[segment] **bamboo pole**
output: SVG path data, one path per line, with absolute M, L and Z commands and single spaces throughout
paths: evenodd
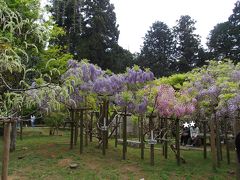
M 2 168 L 2 180 L 7 180 L 8 178 L 8 169 L 9 159 L 10 143 L 10 136 L 11 124 L 12 123 L 8 122 L 6 124 L 5 122 L 4 131 L 4 140 L 3 151 Z

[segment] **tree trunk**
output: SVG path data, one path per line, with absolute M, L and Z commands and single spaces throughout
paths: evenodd
M 2 180 L 7 180 L 8 178 L 8 170 L 9 158 L 10 142 L 10 135 L 11 127 L 11 123 L 6 123 L 4 127 L 4 140 L 3 149 L 2 170 Z

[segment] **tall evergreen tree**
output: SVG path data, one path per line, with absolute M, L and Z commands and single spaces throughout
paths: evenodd
M 62 36 L 55 40 L 50 43 L 54 44 L 67 47 L 67 51 L 74 55 L 75 55 L 76 58 L 79 53 L 78 49 L 77 51 L 77 46 L 79 42 L 81 36 L 82 24 L 81 26 L 82 21 L 82 17 L 80 7 L 81 9 L 81 1 L 83 0 L 51 0 L 52 6 L 50 10 L 57 25 L 65 30 L 66 33 Z
M 82 33 L 80 42 L 78 47 L 80 50 L 79 58 L 89 58 L 92 62 L 97 64 L 103 68 L 111 68 L 114 61 L 111 57 L 111 53 L 113 49 L 117 44 L 119 35 L 118 26 L 116 22 L 116 17 L 113 4 L 111 4 L 109 0 L 93 0 L 95 1 L 84 0 L 82 6 L 81 10 L 83 15 L 82 26 Z
M 176 68 L 178 72 L 186 72 L 197 66 L 198 64 L 202 64 L 204 60 L 197 55 L 199 55 L 199 51 L 201 48 L 200 43 L 200 39 L 199 35 L 195 34 L 194 31 L 196 30 L 195 25 L 196 21 L 191 18 L 190 16 L 186 15 L 182 16 L 181 16 L 179 20 L 177 20 L 177 25 L 173 28 L 174 36 L 176 43 L 176 49 L 175 58 L 177 62 L 176 64 Z
M 227 22 L 217 24 L 210 33 L 209 36 L 207 44 L 211 53 L 216 60 L 220 60 L 226 58 L 232 58 L 231 54 L 232 44 L 230 28 L 230 24 L 227 20 Z
M 125 55 L 123 51 L 119 51 L 118 43 L 118 39 L 119 35 L 118 26 L 116 22 L 116 17 L 113 4 L 108 0 L 52 0 L 52 8 L 51 10 L 57 25 L 64 28 L 66 32 L 66 35 L 54 42 L 62 45 L 63 46 L 67 45 L 69 47 L 68 52 L 74 55 L 76 59 L 88 58 L 92 63 L 97 64 L 104 69 L 108 69 L 115 70 L 112 66 L 116 63 L 114 59 L 112 53 L 118 52 L 123 54 L 119 55 L 121 56 Z
M 150 28 L 150 29 L 145 36 L 143 45 L 139 58 L 138 63 L 140 66 L 149 67 L 153 73 L 157 76 L 166 76 L 172 74 L 172 65 L 173 61 L 172 57 L 174 44 L 173 40 L 173 36 L 171 31 L 168 26 L 164 23 L 159 21 L 156 21 Z
M 240 1 L 238 0 L 235 4 L 235 6 L 233 10 L 233 14 L 230 16 L 228 20 L 230 24 L 230 31 L 231 39 L 230 39 L 232 43 L 231 52 L 232 59 L 237 62 L 240 62 Z

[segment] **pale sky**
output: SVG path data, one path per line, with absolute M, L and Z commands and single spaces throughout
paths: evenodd
M 197 30 L 194 32 L 201 36 L 202 44 L 205 47 L 207 37 L 209 33 L 217 23 L 225 22 L 232 13 L 232 9 L 234 8 L 234 5 L 237 0 L 110 0 L 110 2 L 114 4 L 117 21 L 119 25 L 120 34 L 119 39 L 119 44 L 124 48 L 129 50 L 133 53 L 136 52 L 140 52 L 140 49 L 143 43 L 143 38 L 149 29 L 152 24 L 156 21 L 161 21 L 167 24 L 170 28 L 174 26 L 181 15 L 190 15 L 192 19 L 196 20 L 197 22 L 195 26 Z M 41 0 L 43 4 L 46 0 Z
M 161 21 L 165 23 L 170 27 L 174 26 L 181 15 L 190 15 L 193 19 L 197 21 L 196 25 L 196 33 L 202 37 L 202 44 L 205 45 L 207 37 L 209 33 L 217 23 L 225 22 L 232 13 L 232 9 L 234 8 L 234 5 L 237 0 L 110 0 L 110 2 L 114 4 L 117 21 L 119 25 L 120 34 L 119 39 L 119 44 L 124 48 L 129 50 L 133 53 L 136 52 L 140 52 L 140 48 L 143 43 L 143 38 L 149 29 L 153 22 L 157 21 Z

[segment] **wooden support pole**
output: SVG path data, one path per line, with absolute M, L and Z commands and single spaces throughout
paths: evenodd
M 2 180 L 7 180 L 8 178 L 8 169 L 9 159 L 10 143 L 10 139 L 11 123 L 9 122 L 7 123 L 5 123 L 4 130 L 4 140 L 3 151 L 2 168 Z
M 118 121 L 119 117 L 117 114 L 116 119 L 116 123 L 115 121 L 116 125 L 115 123 L 116 128 L 115 133 L 115 147 L 117 147 L 118 141 L 117 142 L 118 138 Z
M 105 106 L 106 109 L 105 112 L 106 124 L 108 127 L 109 123 L 109 115 L 108 117 L 109 113 L 109 102 L 107 99 Z M 109 131 L 107 128 L 107 133 L 106 131 L 105 135 L 106 149 L 108 149 L 108 137 Z
M 168 125 L 168 121 L 165 117 L 164 121 L 164 125 L 166 129 L 165 135 L 165 139 L 166 139 L 164 142 L 164 156 L 166 160 L 168 157 L 168 148 L 167 135 Z
M 216 143 L 217 157 L 217 167 L 220 167 L 221 166 L 220 162 L 221 158 L 221 154 L 220 149 L 221 149 L 220 142 L 221 144 L 220 139 L 219 124 L 218 120 L 216 119 L 218 118 L 214 118 L 216 127 Z
M 20 121 L 20 140 L 23 140 L 23 123 L 24 122 Z
M 154 136 L 153 133 L 154 135 L 154 131 L 153 118 L 152 120 L 153 116 L 151 114 L 149 117 L 149 129 L 151 136 L 150 134 L 150 139 L 151 141 L 154 140 Z M 150 144 L 150 165 L 153 166 L 154 166 L 154 144 Z
M 78 120 L 76 114 L 77 114 L 76 110 L 73 110 L 73 121 L 75 126 L 74 127 L 74 145 L 76 146 L 77 145 L 78 135 Z
M 227 134 L 228 133 L 227 128 L 227 122 L 225 118 L 224 123 L 225 137 L 226 150 L 227 164 L 230 164 L 230 155 L 229 144 Z
M 84 117 L 85 123 L 85 145 L 87 148 L 88 144 L 88 139 L 89 133 L 89 129 L 88 124 L 89 126 L 87 118 L 87 111 L 85 111 L 84 116 L 85 114 L 85 119 Z
M 89 131 L 89 141 L 92 142 L 93 132 L 93 122 L 94 112 L 91 112 L 90 124 Z
M 84 113 L 83 109 L 80 109 L 80 154 L 84 153 L 83 152 L 83 130 L 84 132 L 83 127 L 83 117 L 84 119 L 83 115 L 84 117 Z
M 107 110 L 106 106 L 107 102 L 105 98 L 103 101 L 103 114 L 102 118 L 103 116 L 102 121 L 102 126 L 108 125 L 107 124 L 106 118 Z M 102 129 L 102 133 L 101 131 L 102 135 L 102 154 L 105 155 L 106 153 L 106 137 L 107 139 L 105 130 Z
M 141 116 L 140 119 L 140 133 L 141 147 L 141 159 L 144 159 L 144 140 L 143 125 L 143 116 Z
M 126 160 L 127 145 L 127 109 L 126 106 L 124 111 L 123 118 L 123 154 L 122 159 L 125 160 Z
M 180 137 L 180 129 L 179 120 L 177 117 L 176 122 L 176 143 L 175 141 L 176 145 L 176 152 L 177 150 L 176 155 L 177 161 L 177 165 L 180 165 L 180 141 L 179 143 Z
M 73 149 L 74 133 L 74 121 L 73 123 L 74 118 L 73 109 L 70 109 L 71 121 L 70 126 L 71 124 L 71 128 L 70 141 L 70 149 Z
M 234 131 L 235 140 L 236 154 L 236 179 L 239 180 L 240 180 L 240 111 L 238 111 L 238 115 L 237 118 L 234 119 L 234 129 L 233 127 Z
M 205 160 L 207 157 L 207 153 L 206 140 L 206 128 L 207 122 L 205 121 L 203 121 L 203 142 L 204 148 L 203 146 L 204 149 L 203 150 L 204 154 L 203 155 Z
M 210 130 L 211 136 L 210 134 L 211 143 L 210 141 L 211 146 L 211 150 L 212 162 L 212 167 L 215 172 L 216 170 L 217 163 L 216 154 L 215 139 L 215 134 L 214 121 L 212 118 L 210 121 Z

